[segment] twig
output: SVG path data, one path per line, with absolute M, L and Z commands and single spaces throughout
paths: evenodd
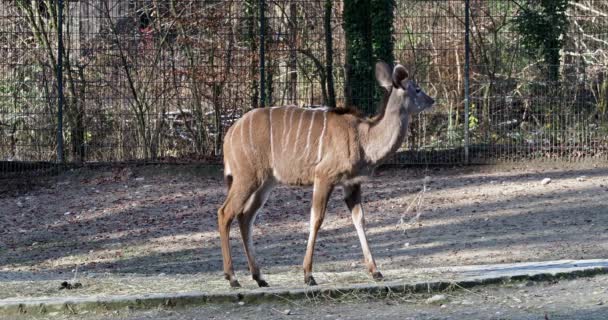
M 423 187 L 421 191 L 417 193 L 415 197 L 410 202 L 401 217 L 398 226 L 403 228 L 403 232 L 406 232 L 405 227 L 401 227 L 404 225 L 409 225 L 419 221 L 422 214 L 422 210 L 421 209 L 422 205 L 422 201 L 427 190 L 427 185 L 430 181 L 430 177 L 426 176 L 423 180 Z M 406 223 L 404 220 L 405 216 L 410 212 L 410 209 L 415 205 L 416 210 L 417 214 Z
M 299 307 L 302 307 L 302 305 L 298 303 L 297 303 L 294 301 L 286 298 L 279 295 L 277 295 L 275 294 L 274 296 L 284 300 L 289 303 Z

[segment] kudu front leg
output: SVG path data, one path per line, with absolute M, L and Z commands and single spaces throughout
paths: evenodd
M 321 179 L 315 179 L 313 191 L 313 196 L 310 220 L 310 231 L 303 266 L 305 279 L 305 283 L 311 286 L 317 284 L 312 274 L 313 254 L 316 240 L 318 232 L 323 222 L 329 197 L 333 189 L 333 185 Z
M 383 280 L 383 275 L 378 270 L 370 249 L 368 243 L 365 232 L 365 224 L 364 211 L 361 202 L 361 185 L 356 185 L 352 186 L 344 187 L 345 201 L 351 213 L 353 222 L 360 241 L 366 265 L 374 280 Z

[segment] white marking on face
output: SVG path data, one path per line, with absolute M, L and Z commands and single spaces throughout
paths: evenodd
M 231 170 L 228 162 L 226 160 L 224 171 L 224 175 L 226 176 L 231 175 Z
M 274 166 L 274 156 L 273 139 L 272 120 L 272 112 L 274 108 L 270 108 L 269 113 L 269 119 L 270 125 L 269 123 L 270 137 L 271 156 L 271 165 Z
M 322 154 L 323 145 L 324 137 L 326 129 L 327 119 L 327 112 L 324 111 L 323 114 L 323 127 L 319 140 L 318 152 L 317 157 L 317 163 L 320 162 Z

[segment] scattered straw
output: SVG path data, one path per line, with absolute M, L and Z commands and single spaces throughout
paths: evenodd
M 427 190 L 427 186 L 431 180 L 430 176 L 426 176 L 423 180 L 423 187 L 421 191 L 419 191 L 409 203 L 403 214 L 401 216 L 397 227 L 402 228 L 404 233 L 408 227 L 414 224 L 419 222 L 421 216 L 423 211 L 422 206 L 424 196 Z M 405 217 L 411 214 L 411 209 L 415 206 L 416 215 L 407 222 L 405 222 Z

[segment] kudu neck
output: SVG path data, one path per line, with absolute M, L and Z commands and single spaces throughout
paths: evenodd
M 386 99 L 386 105 L 369 125 L 367 132 L 367 139 L 364 139 L 364 149 L 368 160 L 374 164 L 382 161 L 391 155 L 401 146 L 406 134 L 409 118 L 405 111 L 402 107 L 404 96 L 393 91 Z

